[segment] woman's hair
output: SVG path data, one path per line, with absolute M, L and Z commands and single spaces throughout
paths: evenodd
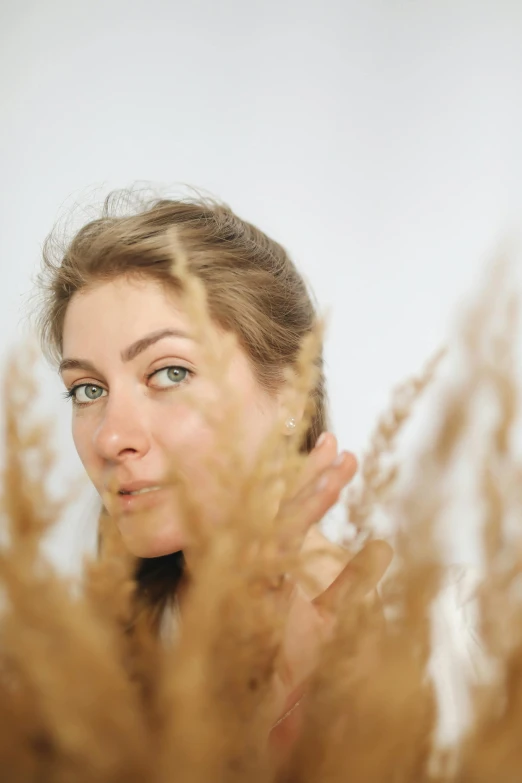
M 132 191 L 116 191 L 107 197 L 99 217 L 87 223 L 67 243 L 59 242 L 55 231 L 45 241 L 40 286 L 43 300 L 37 321 L 44 351 L 54 363 L 62 358 L 63 326 L 67 308 L 74 294 L 91 285 L 126 275 L 146 276 L 167 285 L 174 285 L 171 269 L 173 262 L 169 231 L 175 227 L 177 240 L 186 255 L 188 270 L 204 283 L 210 315 L 223 328 L 234 333 L 249 359 L 257 380 L 264 389 L 274 392 L 283 381 L 284 370 L 295 363 L 304 337 L 314 328 L 316 312 L 305 283 L 284 248 L 253 225 L 239 218 L 227 205 L 208 198 L 137 200 Z M 142 560 L 137 571 L 138 589 L 155 603 L 174 588 L 181 572 L 182 554 Z M 302 445 L 303 451 L 311 451 L 321 431 L 327 429 L 326 400 L 322 360 L 319 355 L 317 382 L 312 392 L 314 412 Z

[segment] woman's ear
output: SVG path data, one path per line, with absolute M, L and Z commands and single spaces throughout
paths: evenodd
M 297 425 L 295 418 L 291 417 L 286 420 L 285 425 L 286 431 L 289 435 L 290 434 L 294 431 Z
M 293 405 L 290 411 L 286 416 L 284 422 L 284 431 L 286 435 L 292 435 L 302 420 L 304 415 L 304 404 L 300 406 Z
M 291 376 L 286 378 L 284 383 L 277 395 L 280 414 L 283 422 L 283 428 L 285 435 L 292 435 L 303 419 L 307 401 L 307 397 L 298 388 L 294 377 Z

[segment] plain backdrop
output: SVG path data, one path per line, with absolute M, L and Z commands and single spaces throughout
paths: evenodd
M 76 205 L 98 203 L 110 189 L 148 180 L 166 186 L 188 183 L 222 197 L 240 214 L 280 241 L 292 254 L 330 316 L 326 352 L 333 420 L 342 446 L 361 454 L 378 412 L 386 406 L 392 385 L 419 369 L 440 343 L 499 243 L 517 227 L 522 206 L 522 2 L 513 0 L 150 0 L 3 0 L 0 9 L 0 175 L 0 257 L 1 261 L 0 318 L 3 360 L 24 331 L 28 300 L 43 240 L 57 219 Z M 53 441 L 60 456 L 57 485 L 82 472 L 68 435 L 70 413 L 53 372 L 43 369 L 38 377 L 44 408 L 56 425 Z M 73 570 L 92 536 L 96 500 L 88 490 L 52 538 L 51 552 L 62 567 Z

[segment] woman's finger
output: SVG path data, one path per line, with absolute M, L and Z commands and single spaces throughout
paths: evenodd
M 319 596 L 315 598 L 313 602 L 316 607 L 322 611 L 335 613 L 339 605 L 348 599 L 358 600 L 364 597 L 376 588 L 390 564 L 393 556 L 393 551 L 390 545 L 382 540 L 375 540 L 370 542 L 352 559 L 329 587 Z
M 295 495 L 304 490 L 316 481 L 325 469 L 326 470 L 333 462 L 338 454 L 338 446 L 336 437 L 331 432 L 324 432 L 317 441 L 316 445 L 308 455 L 303 469 L 295 489 Z
M 357 468 L 357 462 L 355 456 L 348 452 L 343 452 L 329 467 L 325 469 L 316 481 L 310 486 L 305 487 L 295 498 L 282 505 L 278 516 L 281 521 L 281 534 L 280 543 L 283 550 L 296 551 L 300 549 L 304 538 L 310 527 L 319 522 L 330 508 L 336 503 L 343 488 L 353 477 Z

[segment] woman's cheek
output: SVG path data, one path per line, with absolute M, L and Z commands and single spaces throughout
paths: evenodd
M 172 463 L 171 467 L 175 469 L 177 464 L 181 468 L 187 467 L 189 464 L 196 465 L 202 461 L 205 456 L 212 455 L 212 447 L 215 440 L 209 423 L 205 421 L 201 413 L 186 407 L 177 410 L 171 414 L 165 413 L 157 418 L 155 425 L 156 441 L 161 447 L 167 461 Z
M 208 521 L 214 522 L 218 509 L 223 507 L 226 497 L 230 495 L 230 487 L 227 482 L 222 485 L 219 478 L 227 473 L 227 466 L 230 455 L 230 450 L 219 446 L 219 433 L 197 412 L 188 409 L 184 415 L 172 421 L 165 423 L 158 437 L 165 460 L 165 474 L 182 479 L 190 501 Z
M 74 445 L 83 466 L 89 478 L 99 493 L 102 489 L 101 484 L 101 466 L 92 443 L 92 434 L 87 426 L 85 426 L 85 421 L 80 420 L 73 422 L 72 433 Z

